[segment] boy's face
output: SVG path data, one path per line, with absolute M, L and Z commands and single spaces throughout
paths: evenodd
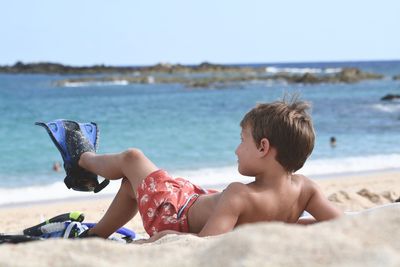
M 241 142 L 237 148 L 235 152 L 238 158 L 238 170 L 240 174 L 247 176 L 255 176 L 256 174 L 255 170 L 256 170 L 255 162 L 259 151 L 254 140 L 252 135 L 250 126 L 245 126 L 247 127 L 242 128 L 241 135 Z

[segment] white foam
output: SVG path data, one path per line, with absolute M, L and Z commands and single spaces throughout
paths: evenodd
M 343 69 L 339 68 L 325 68 L 327 69 L 321 68 L 288 68 L 270 67 L 266 67 L 265 70 L 268 73 L 274 73 L 272 74 L 279 73 L 286 73 L 301 74 L 310 73 L 319 74 L 323 73 L 327 74 L 331 74 L 340 72 Z
M 392 113 L 399 112 L 400 110 L 400 101 L 396 101 L 396 102 L 388 104 L 378 104 L 372 105 L 372 108 L 379 111 L 388 113 Z
M 42 201 L 55 200 L 74 198 L 91 197 L 88 195 L 93 193 L 84 192 L 80 192 L 72 190 L 68 190 L 63 182 L 57 182 L 52 184 L 40 186 L 33 186 L 21 188 L 0 188 L 0 205 Z M 95 195 L 102 196 L 109 194 L 115 194 L 119 187 L 119 182 L 111 182 L 109 186 L 100 192 Z
M 326 175 L 334 175 L 338 174 L 385 170 L 390 169 L 396 169 L 400 168 L 400 154 L 388 154 L 386 155 L 376 155 L 361 157 L 352 157 L 332 159 L 319 159 L 307 161 L 304 167 L 297 172 L 299 173 L 317 178 Z M 62 181 L 53 184 L 40 186 L 34 186 L 22 188 L 0 188 L 0 205 L 35 201 L 54 200 L 69 198 L 90 197 L 94 193 L 80 192 L 67 189 Z M 246 177 L 239 174 L 237 170 L 237 166 L 226 166 L 215 168 L 206 168 L 194 170 L 180 170 L 170 171 L 170 174 L 175 177 L 183 177 L 205 188 L 221 189 L 230 183 L 236 181 L 245 183 L 252 181 L 252 177 Z M 96 195 L 99 196 L 114 195 L 118 190 L 121 181 L 111 181 L 110 185 Z
M 308 160 L 304 166 L 299 170 L 297 172 L 305 175 L 314 177 L 337 174 L 353 173 L 384 170 L 391 169 L 396 169 L 400 168 L 400 154 L 387 154 L 385 155 L 373 155 L 362 157 L 350 157 L 342 158 L 322 159 Z M 195 183 L 206 187 L 215 185 L 218 187 L 224 186 L 234 181 L 244 182 L 251 181 L 251 178 L 240 175 L 237 170 L 237 166 L 229 166 L 225 167 L 194 170 L 180 171 L 176 173 L 176 174 L 188 178 Z M 175 173 L 171 173 L 175 176 L 176 176 Z
M 340 68 L 327 68 L 323 71 L 327 74 L 332 74 L 341 72 L 343 70 Z
M 123 86 L 127 85 L 130 83 L 126 80 L 117 80 L 113 81 L 104 81 L 98 82 L 94 81 L 90 82 L 67 82 L 62 85 L 65 87 L 79 87 L 98 86 L 112 86 L 116 85 Z
M 234 181 L 243 182 L 247 182 L 252 180 L 252 178 L 241 175 L 237 170 L 237 166 L 224 166 L 226 167 L 210 168 L 206 168 L 194 170 L 186 170 L 174 171 L 170 172 L 172 176 L 177 177 L 182 177 L 189 180 L 194 183 L 206 188 L 220 189 L 224 187 L 230 183 Z
M 155 78 L 152 76 L 148 76 L 147 79 L 147 83 L 150 84 L 154 84 L 155 82 Z
M 400 154 L 389 154 L 385 155 L 373 155 L 362 157 L 352 157 L 332 159 L 321 159 L 311 160 L 306 163 L 298 172 L 306 175 L 310 175 L 314 176 L 323 175 L 346 173 L 359 172 L 376 171 L 388 169 L 395 169 L 400 168 Z

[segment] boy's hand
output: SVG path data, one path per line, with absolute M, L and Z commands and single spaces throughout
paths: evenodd
M 307 225 L 316 223 L 318 221 L 314 218 L 312 217 L 308 217 L 306 218 L 299 218 L 299 221 L 298 219 L 297 224 L 303 225 Z
M 166 231 L 162 231 L 155 234 L 151 237 L 147 239 L 142 239 L 133 241 L 132 244 L 142 244 L 154 242 L 163 237 L 169 234 L 175 234 L 179 235 L 184 234 L 186 233 L 183 233 L 171 230 L 164 230 Z

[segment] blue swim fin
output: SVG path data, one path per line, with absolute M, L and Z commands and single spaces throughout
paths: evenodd
M 98 182 L 97 175 L 86 170 L 79 166 L 78 163 L 81 154 L 85 152 L 96 152 L 98 145 L 98 137 L 99 131 L 96 123 L 92 122 L 88 123 L 80 123 L 68 120 L 59 119 L 48 123 L 41 122 L 37 122 L 34 124 L 44 127 L 63 158 L 65 171 L 67 175 L 64 180 L 67 187 L 79 191 L 93 191 L 96 193 L 102 190 L 110 181 L 106 179 L 101 183 Z

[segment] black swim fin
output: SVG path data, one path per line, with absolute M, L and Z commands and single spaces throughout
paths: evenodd
M 39 237 L 32 236 L 26 235 L 12 235 L 0 234 L 0 244 L 16 244 L 33 241 L 44 240 L 43 238 Z
M 41 122 L 37 122 L 34 124 L 44 127 L 47 131 L 53 142 L 61 154 L 64 162 L 64 168 L 67 175 L 64 180 L 67 187 L 77 191 L 93 191 L 96 193 L 100 191 L 109 184 L 109 180 L 105 179 L 103 182 L 99 183 L 97 175 L 84 169 L 77 164 L 82 153 L 87 152 L 96 152 L 98 145 L 98 139 L 99 131 L 96 123 L 92 122 L 88 123 L 80 123 L 69 120 L 58 119 L 47 123 Z

